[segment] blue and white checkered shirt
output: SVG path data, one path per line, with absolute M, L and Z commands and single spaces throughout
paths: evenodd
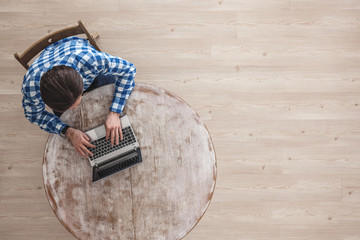
M 133 64 L 125 60 L 96 50 L 86 39 L 75 37 L 70 37 L 61 40 L 47 47 L 29 68 L 24 78 L 22 88 L 23 98 L 22 102 L 26 118 L 32 123 L 36 124 L 42 129 L 50 133 L 55 133 L 59 134 L 66 125 L 55 115 L 45 110 L 45 104 L 42 99 L 40 93 L 40 82 L 42 75 L 53 67 L 59 65 L 65 65 L 73 68 L 78 71 L 83 81 L 84 91 L 89 87 L 95 78 L 99 75 L 110 75 L 115 76 L 115 91 L 113 101 L 109 110 L 114 112 L 121 113 L 128 98 L 135 84 L 134 81 L 136 70 Z

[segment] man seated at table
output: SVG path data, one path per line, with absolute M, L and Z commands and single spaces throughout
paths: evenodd
M 81 102 L 82 94 L 104 85 L 111 83 L 115 83 L 115 90 L 113 100 L 108 113 L 105 124 L 106 130 L 106 139 L 111 139 L 111 144 L 119 144 L 119 140 L 122 140 L 121 122 L 119 117 L 130 94 L 135 84 L 134 79 L 136 73 L 136 69 L 133 64 L 123 59 L 96 50 L 86 39 L 75 37 L 70 37 L 61 40 L 47 47 L 29 68 L 24 78 L 22 89 L 23 97 L 22 104 L 24 109 L 25 117 L 32 123 L 36 124 L 42 129 L 50 133 L 58 134 L 69 139 L 76 150 L 83 156 L 87 157 L 93 155 L 86 147 L 94 147 L 90 142 L 90 138 L 83 132 L 68 125 L 63 122 L 59 118 L 63 112 L 69 109 L 76 108 Z M 45 103 L 53 110 L 53 114 L 45 110 Z

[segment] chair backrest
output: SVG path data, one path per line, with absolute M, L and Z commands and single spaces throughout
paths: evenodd
M 28 62 L 32 59 L 40 52 L 48 46 L 58 41 L 67 37 L 74 36 L 74 35 L 85 34 L 90 43 L 90 44 L 94 46 L 96 50 L 100 51 L 100 50 L 95 41 L 93 35 L 92 37 L 79 19 L 77 26 L 69 27 L 55 32 L 44 37 L 38 41 L 33 44 L 20 55 L 16 53 L 15 52 L 14 56 L 27 70 L 29 67 Z

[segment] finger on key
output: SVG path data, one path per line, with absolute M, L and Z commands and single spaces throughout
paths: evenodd
M 116 145 L 119 145 L 119 132 L 116 128 L 115 133 L 115 139 L 116 137 L 115 141 L 116 139 Z
M 123 141 L 123 135 L 121 127 L 119 128 L 120 140 Z
M 86 157 L 93 156 L 93 154 L 83 145 L 80 146 L 80 147 L 82 151 L 86 154 Z
M 88 147 L 93 148 L 97 147 L 91 143 L 92 142 L 87 141 L 83 141 L 83 144 Z
M 114 146 L 115 130 L 112 130 L 111 133 L 111 146 Z
M 82 150 L 80 147 L 77 147 L 76 149 L 78 153 L 85 157 L 88 157 Z

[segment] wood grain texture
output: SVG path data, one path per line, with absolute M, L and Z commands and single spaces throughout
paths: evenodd
M 133 62 L 137 68 L 136 82 L 153 84 L 168 90 L 184 99 L 199 115 L 208 128 L 216 148 L 218 169 L 216 190 L 208 210 L 199 223 L 184 239 L 189 240 L 245 239 L 250 240 L 277 239 L 286 240 L 356 240 L 360 238 L 359 223 L 360 207 L 360 46 L 360 2 L 356 0 L 175 0 L 108 0 L 102 1 L 58 0 L 0 0 L 0 204 L 0 237 L 5 240 L 50 239 L 73 240 L 73 236 L 60 224 L 49 205 L 42 184 L 42 159 L 48 135 L 26 121 L 22 111 L 20 87 L 25 72 L 12 56 L 16 52 L 22 52 L 32 43 L 49 33 L 74 24 L 81 19 L 90 32 L 99 32 L 100 36 L 97 42 L 102 50 Z
M 216 178 L 216 162 L 214 148 L 209 134 L 199 117 L 191 108 L 180 99 L 171 93 L 158 87 L 139 83 L 135 87 L 128 101 L 124 112 L 129 118 L 140 145 L 143 160 L 141 164 L 92 184 L 92 171 L 88 160 L 76 153 L 70 142 L 56 135 L 50 136 L 45 149 L 43 168 L 45 190 L 51 207 L 63 225 L 75 236 L 79 239 L 179 239 L 184 237 L 198 222 L 208 207 L 214 191 Z M 85 95 L 80 106 L 74 110 L 68 111 L 61 117 L 65 123 L 76 128 L 86 131 L 103 124 L 114 94 L 114 85 L 108 85 L 95 90 Z

